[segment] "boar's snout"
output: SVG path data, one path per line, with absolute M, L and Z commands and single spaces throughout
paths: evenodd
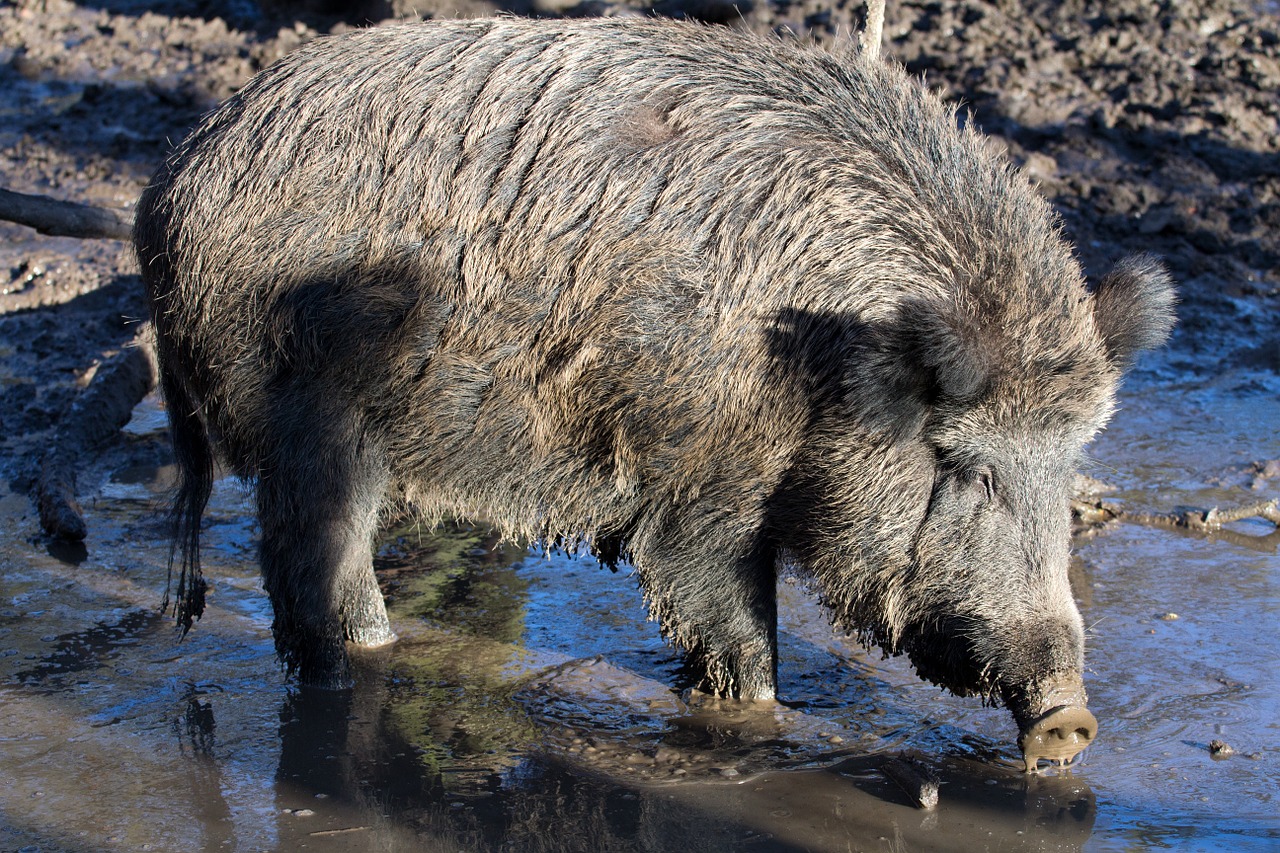
M 1097 722 L 1092 713 L 1082 706 L 1063 705 L 1055 708 L 1035 720 L 1020 733 L 1018 743 L 1023 754 L 1027 772 L 1033 772 L 1041 759 L 1064 763 L 1068 762 L 1091 743 L 1097 732 Z
M 1060 687 L 1046 691 L 1039 705 L 1042 710 L 1038 715 L 1025 717 L 1016 713 L 1020 730 L 1018 744 L 1023 754 L 1026 770 L 1033 773 L 1042 759 L 1058 763 L 1068 763 L 1091 743 L 1096 736 L 1098 727 L 1095 717 L 1085 706 L 1086 698 L 1081 684 L 1074 687 Z

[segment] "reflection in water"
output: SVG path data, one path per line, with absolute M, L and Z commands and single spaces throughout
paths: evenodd
M 48 554 L 63 563 L 72 566 L 80 566 L 88 557 L 87 547 L 83 541 L 71 541 L 59 539 L 50 539 L 45 546 Z
M 186 685 L 185 707 L 182 717 L 174 721 L 174 730 L 179 736 L 179 742 L 182 749 L 195 757 L 210 758 L 214 756 L 215 733 L 216 723 L 211 703 L 203 699 L 204 691 L 189 681 Z
M 202 829 L 206 849 L 221 848 L 234 849 L 235 827 L 233 816 L 225 795 L 226 789 L 221 765 L 216 756 L 216 722 L 212 704 L 204 697 L 206 692 L 189 681 L 185 686 L 185 706 L 181 717 L 175 720 L 173 728 L 178 737 L 180 751 L 187 757 L 188 781 L 195 802 L 199 804 L 198 819 Z
M 73 674 L 104 666 L 121 655 L 123 647 L 137 643 L 142 636 L 155 629 L 165 620 L 155 611 L 136 610 L 127 613 L 114 624 L 99 624 L 86 630 L 72 632 L 50 638 L 53 646 L 35 666 L 17 671 L 12 677 L 18 682 L 51 690 L 63 688 L 61 676 Z
M 392 598 L 403 640 L 391 649 L 355 655 L 357 690 L 291 689 L 279 712 L 279 759 L 274 781 L 277 842 L 281 849 L 320 838 L 335 849 L 365 849 L 394 842 L 420 850 L 643 851 L 684 849 L 695 839 L 697 850 L 841 850 L 877 845 L 880 838 L 898 838 L 906 849 L 947 848 L 953 831 L 998 842 L 1005 849 L 1076 850 L 1088 836 L 1096 811 L 1089 787 L 1071 776 L 1035 777 L 959 756 L 932 760 L 945 794 L 936 812 L 921 812 L 878 770 L 886 755 L 868 754 L 855 742 L 816 731 L 833 728 L 832 719 L 816 719 L 804 708 L 676 696 L 668 684 L 612 663 L 609 656 L 549 659 L 519 649 L 520 630 L 541 586 L 540 573 L 557 569 L 539 560 L 531 567 L 496 567 L 473 544 L 489 535 L 483 531 L 455 529 L 414 539 L 416 553 L 429 552 L 444 565 L 412 569 L 403 542 L 381 556 L 383 575 L 402 598 Z M 207 703 L 193 690 L 184 712 L 182 732 L 193 753 L 212 753 L 214 723 Z M 818 654 L 801 639 L 792 639 L 793 654 Z M 620 655 L 633 661 L 649 658 L 642 645 Z M 649 674 L 670 675 L 670 656 L 665 666 L 649 667 Z M 831 760 L 835 740 L 851 757 Z M 403 622 L 406 610 L 416 614 L 417 624 Z
M 1092 791 L 1078 778 L 1030 776 L 960 759 L 937 762 L 935 769 L 943 784 L 944 800 L 936 812 L 920 812 L 878 770 L 882 755 L 849 759 L 828 769 L 771 772 L 736 781 L 704 778 L 679 784 L 653 784 L 628 772 L 626 761 L 614 765 L 514 741 L 491 753 L 489 773 L 465 749 L 452 757 L 471 772 L 458 774 L 452 764 L 422 760 L 423 752 L 375 702 L 362 702 L 358 693 L 299 690 L 291 693 L 281 712 L 281 750 L 277 786 L 282 844 L 301 826 L 327 839 L 411 838 L 428 849 L 551 851 L 661 851 L 682 849 L 788 851 L 857 849 L 884 837 L 898 837 L 906 849 L 950 849 L 956 833 L 985 841 L 993 849 L 1077 850 L 1088 837 L 1096 812 Z M 693 749 L 685 758 L 697 765 Z

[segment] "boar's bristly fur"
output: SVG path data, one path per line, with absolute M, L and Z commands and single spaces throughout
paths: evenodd
M 493 21 L 430 23 L 353 32 L 309 44 L 256 77 L 179 145 L 139 202 L 135 240 L 151 298 L 180 464 L 181 617 L 199 616 L 198 523 L 212 483 L 211 449 L 255 485 L 262 526 L 261 560 L 282 659 L 308 682 L 339 686 L 347 677 L 343 640 L 379 643 L 391 638 L 369 555 L 380 515 L 403 503 L 432 520 L 448 514 L 489 519 L 509 534 L 632 562 L 663 634 L 687 651 L 707 690 L 757 699 L 776 695 L 776 572 L 787 565 L 811 576 L 838 623 L 891 653 L 908 653 L 921 674 L 953 690 L 1008 702 L 1021 723 L 1057 695 L 1082 704 L 1083 629 L 1067 581 L 1068 487 L 1082 447 L 1109 417 L 1122 368 L 1169 331 L 1172 286 L 1152 261 L 1128 261 L 1091 293 L 1047 203 L 981 137 L 896 65 L 714 28 L 658 21 Z

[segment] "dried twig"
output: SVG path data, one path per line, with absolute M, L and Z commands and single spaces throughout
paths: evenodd
M 325 837 L 331 837 L 368 831 L 372 828 L 368 826 L 355 826 L 347 828 L 328 830 L 322 830 L 309 833 L 309 836 L 318 838 Z
M 1182 528 L 1198 531 L 1220 531 L 1223 525 L 1232 522 L 1255 517 L 1262 518 L 1280 527 L 1280 508 L 1274 499 L 1250 504 L 1232 509 L 1223 510 L 1215 507 L 1206 511 L 1194 508 L 1187 508 L 1175 513 L 1161 513 L 1155 514 L 1122 512 L 1122 516 L 1124 520 L 1149 526 Z
M 0 220 L 10 221 L 29 226 L 44 234 L 80 238 L 130 239 L 133 217 L 126 212 L 58 200 L 47 196 L 26 194 L 0 189 Z
M 1256 502 L 1233 508 L 1223 509 L 1216 507 L 1206 510 L 1199 508 L 1185 508 L 1169 513 L 1146 513 L 1130 512 L 1108 502 L 1076 500 L 1071 503 L 1077 538 L 1086 538 L 1102 528 L 1118 522 L 1126 522 L 1164 529 L 1177 530 L 1206 538 L 1219 538 L 1241 546 L 1266 553 L 1275 552 L 1280 544 L 1280 504 L 1275 500 Z M 1250 518 L 1260 518 L 1275 524 L 1277 529 L 1266 535 L 1251 535 L 1227 529 L 1223 525 Z

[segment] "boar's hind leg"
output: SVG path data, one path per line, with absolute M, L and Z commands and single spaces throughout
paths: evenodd
M 288 414 L 287 427 L 272 434 L 277 450 L 262 467 L 258 490 L 263 580 L 273 606 L 276 648 L 287 668 L 305 684 L 337 689 L 350 684 L 345 640 L 372 647 L 394 641 L 372 565 L 372 544 L 387 485 L 386 467 L 343 413 L 298 407 Z
M 648 561 L 652 567 L 648 572 L 641 568 L 655 616 L 659 619 L 665 635 L 687 651 L 689 667 L 701 678 L 697 688 L 716 695 L 747 699 L 772 699 L 776 697 L 777 669 L 776 557 L 772 549 L 758 547 L 731 563 L 689 550 L 687 543 L 679 555 Z

